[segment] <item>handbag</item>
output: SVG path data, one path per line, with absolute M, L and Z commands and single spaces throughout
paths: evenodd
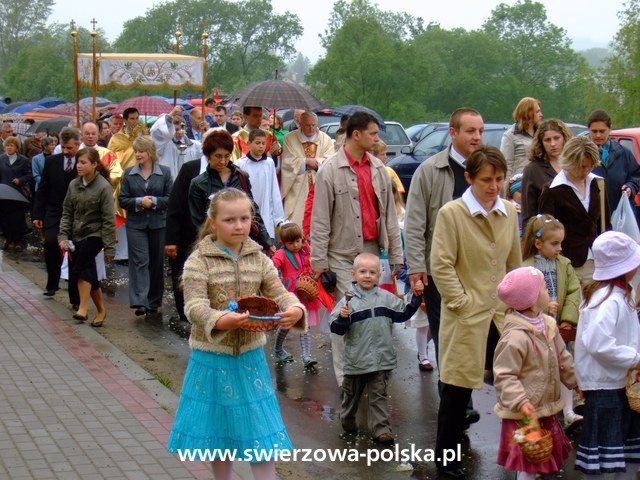
M 240 169 L 236 169 L 236 172 L 239 178 L 241 185 L 243 191 L 248 195 L 250 199 L 252 199 L 252 195 L 246 178 L 244 174 Z M 252 239 L 257 241 L 260 235 L 260 229 L 257 222 L 253 219 L 252 219 L 250 231 L 249 235 Z

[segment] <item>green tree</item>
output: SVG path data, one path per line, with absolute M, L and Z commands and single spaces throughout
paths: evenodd
M 377 110 L 384 116 L 388 116 L 392 113 L 391 108 L 397 97 L 404 46 L 403 42 L 391 35 L 374 19 L 354 17 L 348 18 L 344 24 L 335 34 L 328 49 L 326 56 L 317 62 L 306 77 L 306 81 L 313 93 L 333 105 L 347 104 L 361 104 Z
M 12 66 L 5 72 L 4 79 L 7 95 L 14 99 L 33 100 L 48 96 L 57 96 L 70 101 L 75 97 L 74 88 L 73 47 L 68 25 L 54 24 L 45 30 L 32 36 L 29 44 L 20 50 Z M 91 38 L 89 30 L 78 28 L 78 43 L 80 52 L 91 52 Z M 108 51 L 109 45 L 99 30 L 97 41 L 99 51 Z M 84 96 L 90 95 L 90 90 L 88 88 L 81 90 Z
M 331 44 L 332 40 L 336 34 L 345 24 L 349 18 L 355 17 L 379 23 L 387 33 L 395 37 L 399 40 L 406 40 L 412 38 L 423 30 L 423 20 L 419 17 L 414 17 L 404 12 L 381 11 L 378 6 L 366 0 L 337 0 L 334 4 L 332 12 L 329 19 L 328 26 L 323 35 L 320 35 L 322 46 L 327 49 Z
M 615 125 L 637 125 L 640 121 L 640 0 L 631 0 L 618 15 L 621 25 L 612 45 L 613 54 L 605 71 L 605 83 L 611 93 L 609 106 Z
M 125 22 L 123 31 L 114 44 L 114 50 L 120 52 L 166 53 L 175 51 L 175 18 L 180 19 L 181 43 L 181 54 L 202 55 L 202 42 L 201 35 L 204 29 L 209 33 L 208 46 L 208 83 L 224 89 L 234 89 L 249 82 L 273 78 L 276 69 L 285 70 L 285 60 L 293 57 L 296 52 L 293 43 L 302 33 L 302 27 L 297 16 L 288 12 L 276 15 L 269 0 L 249 0 L 242 2 L 233 2 L 226 0 L 173 0 L 161 4 L 148 10 L 145 15 Z
M 565 30 L 548 22 L 544 4 L 530 0 L 519 0 L 512 6 L 503 3 L 497 6 L 483 26 L 484 31 L 501 39 L 508 48 L 511 54 L 507 72 L 520 81 L 520 87 L 514 91 L 508 100 L 514 105 L 524 96 L 531 96 L 541 99 L 546 117 L 559 116 L 565 118 L 572 116 L 577 103 L 583 102 L 589 86 L 580 80 L 590 75 L 586 61 L 573 50 Z
M 18 52 L 32 41 L 34 34 L 44 30 L 46 21 L 50 14 L 55 0 L 42 0 L 37 2 L 30 0 L 1 0 L 0 5 L 0 71 L 4 71 L 11 66 Z

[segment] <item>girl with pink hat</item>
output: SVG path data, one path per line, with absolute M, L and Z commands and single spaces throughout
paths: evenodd
M 624 389 L 630 369 L 640 370 L 640 330 L 634 290 L 630 283 L 640 265 L 640 245 L 623 233 L 608 231 L 599 236 L 593 243 L 594 270 L 593 281 L 585 285 L 575 344 L 578 383 L 585 396 L 585 404 L 582 434 L 577 451 L 575 468 L 584 472 L 587 479 L 605 478 L 606 473 L 614 473 L 613 479 L 635 479 L 640 461 L 640 415 L 631 410 Z
M 559 333 L 556 320 L 552 317 L 543 313 L 549 303 L 549 297 L 543 273 L 535 268 L 530 266 L 515 269 L 507 274 L 497 288 L 498 298 L 512 309 L 505 317 L 505 324 L 501 338 L 496 348 L 494 360 L 494 385 L 499 399 L 493 410 L 503 421 L 497 463 L 509 470 L 518 472 L 517 480 L 534 480 L 537 473 L 548 474 L 557 472 L 561 469 L 572 448 L 563 428 L 555 416 L 562 408 L 561 383 L 571 390 L 576 387 L 573 359 Z M 538 421 L 541 428 L 551 432 L 553 440 L 553 450 L 550 458 L 540 463 L 531 463 L 513 440 L 514 434 L 522 425 L 524 418 Z

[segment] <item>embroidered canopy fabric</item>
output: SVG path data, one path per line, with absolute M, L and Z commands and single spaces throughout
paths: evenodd
M 204 58 L 200 57 L 172 54 L 127 54 L 105 53 L 97 55 L 98 75 L 97 88 L 111 87 L 124 88 L 140 87 L 145 89 L 164 88 L 168 87 L 174 89 L 189 87 L 202 89 L 204 66 Z M 93 79 L 93 54 L 78 54 L 78 76 L 81 85 L 91 87 Z

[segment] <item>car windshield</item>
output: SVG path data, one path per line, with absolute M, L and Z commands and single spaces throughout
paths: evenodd
M 504 130 L 500 129 L 494 130 L 485 130 L 483 137 L 483 142 L 484 144 L 493 146 L 497 148 L 500 148 L 501 143 L 504 132 Z
M 411 142 L 402 126 L 398 124 L 392 124 L 386 123 L 386 129 L 384 130 L 380 129 L 379 135 L 380 139 L 388 145 L 410 145 Z
M 449 134 L 447 129 L 442 130 L 438 130 L 434 131 L 427 136 L 422 139 L 415 148 L 413 154 L 417 156 L 423 156 L 429 154 L 433 154 L 434 150 L 440 150 L 440 146 L 442 145 L 445 140 L 445 137 L 449 138 Z

